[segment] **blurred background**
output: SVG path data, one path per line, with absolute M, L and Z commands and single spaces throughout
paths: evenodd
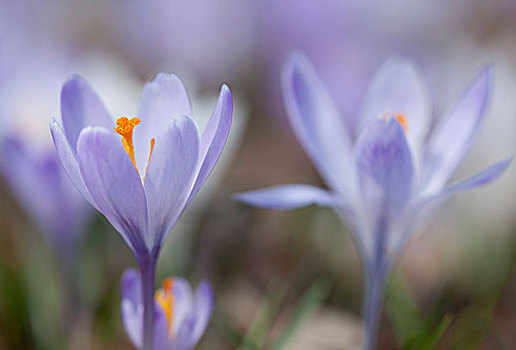
M 0 1 L 0 349 L 126 349 L 131 347 L 121 323 L 119 279 L 125 268 L 136 264 L 129 250 L 108 222 L 82 201 L 64 177 L 54 153 L 48 126 L 52 117 L 60 119 L 60 87 L 71 74 L 80 74 L 93 86 L 113 116 L 136 114 L 142 84 L 160 71 L 176 72 L 186 83 L 200 129 L 210 115 L 222 82 L 229 85 L 235 97 L 234 125 L 221 160 L 209 180 L 179 221 L 160 256 L 157 281 L 172 275 L 184 276 L 193 284 L 204 278 L 214 283 L 217 309 L 198 349 L 356 349 L 361 343 L 362 272 L 353 238 L 331 210 L 314 207 L 284 212 L 253 209 L 232 201 L 231 193 L 283 183 L 323 184 L 288 125 L 279 86 L 280 68 L 291 50 L 302 50 L 309 56 L 338 105 L 347 125 L 354 127 L 366 85 L 380 64 L 392 55 L 410 58 L 421 70 L 428 83 L 434 123 L 483 63 L 495 63 L 495 87 L 487 117 L 466 159 L 455 176 L 458 180 L 516 150 L 516 4 L 509 0 L 414 1 L 268 0 L 106 0 Z M 441 349 L 511 349 L 516 342 L 516 180 L 514 165 L 497 183 L 462 195 L 445 204 L 432 222 L 410 241 L 389 279 L 381 325 L 380 344 L 381 348 L 410 348 L 418 343 Z

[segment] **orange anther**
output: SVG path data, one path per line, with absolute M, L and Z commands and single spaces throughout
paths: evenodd
M 133 128 L 141 122 L 139 118 L 135 117 L 129 119 L 126 117 L 119 117 L 116 122 L 115 132 L 116 132 L 122 136 L 122 143 L 124 148 L 128 154 L 131 160 L 137 171 L 138 171 L 135 160 L 133 141 Z
M 385 114 L 382 118 L 386 120 L 388 117 L 392 116 L 397 119 L 397 120 L 400 124 L 405 132 L 408 132 L 409 129 L 408 126 L 406 119 L 406 117 L 404 113 L 392 113 L 388 114 Z
M 173 318 L 174 311 L 174 307 L 175 299 L 172 290 L 174 282 L 173 277 L 165 280 L 162 284 L 162 288 L 155 292 L 155 300 L 162 308 L 166 316 L 169 333 L 171 338 L 175 337 L 174 336 L 174 316 Z

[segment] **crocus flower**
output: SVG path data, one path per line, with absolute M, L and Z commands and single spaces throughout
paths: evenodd
M 188 282 L 182 278 L 177 277 L 166 279 L 162 284 L 162 288 L 156 291 L 154 297 L 154 350 L 181 350 L 192 349 L 203 335 L 211 317 L 214 301 L 214 292 L 209 282 L 202 281 L 193 294 Z M 125 271 L 121 279 L 122 311 L 122 316 L 124 327 L 133 345 L 138 349 L 142 349 L 142 326 L 143 322 L 142 283 L 139 273 L 131 268 Z
M 302 145 L 328 186 L 328 190 L 308 185 L 288 185 L 237 194 L 236 199 L 255 206 L 274 209 L 291 209 L 313 204 L 332 207 L 347 222 L 355 236 L 367 277 L 367 288 L 364 308 L 366 324 L 365 348 L 374 349 L 378 322 L 378 315 L 385 277 L 409 235 L 436 205 L 456 193 L 486 184 L 498 178 L 507 168 L 512 158 L 505 158 L 468 179 L 448 185 L 450 177 L 463 158 L 484 116 L 493 78 L 492 67 L 486 67 L 481 71 L 454 106 L 445 113 L 428 136 L 430 117 L 428 101 L 419 73 L 411 64 L 401 59 L 392 59 L 386 62 L 373 79 L 363 102 L 362 111 L 357 121 L 358 130 L 354 133 L 348 129 L 324 86 L 307 58 L 295 53 L 287 63 L 282 76 L 284 98 L 290 123 Z
M 87 200 L 108 219 L 131 249 L 139 265 L 142 277 L 144 314 L 143 349 L 152 349 L 153 302 L 155 268 L 160 249 L 176 221 L 202 185 L 213 168 L 223 148 L 231 125 L 232 107 L 232 98 L 228 87 L 224 85 L 213 113 L 200 139 L 195 123 L 191 118 L 190 102 L 183 84 L 176 75 L 159 73 L 155 79 L 144 86 L 138 117 L 120 117 L 116 122 L 116 127 L 102 103 L 85 81 L 77 77 L 72 78 L 64 84 L 61 96 L 61 108 L 63 128 L 54 120 L 51 124 L 51 131 L 60 160 L 71 181 Z
M 14 136 L 4 138 L 0 144 L 0 170 L 4 178 L 23 208 L 41 231 L 58 257 L 62 259 L 64 264 L 70 264 L 77 250 L 85 230 L 85 226 L 92 213 L 87 203 L 70 183 L 61 166 L 54 150 L 50 149 L 45 149 L 37 151 L 32 150 L 23 143 L 20 138 Z

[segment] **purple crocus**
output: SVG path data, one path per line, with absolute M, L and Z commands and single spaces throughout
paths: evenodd
M 144 316 L 143 337 L 143 349 L 151 349 L 154 305 L 153 295 L 156 263 L 160 249 L 178 218 L 200 188 L 215 165 L 224 145 L 230 129 L 232 113 L 232 99 L 228 86 L 222 86 L 219 99 L 205 130 L 200 138 L 195 124 L 191 117 L 190 103 L 184 85 L 176 75 L 159 73 L 153 81 L 145 84 L 137 118 L 120 117 L 116 122 L 116 127 L 102 103 L 86 82 L 77 76 L 64 83 L 61 96 L 62 127 L 54 120 L 51 124 L 51 131 L 60 160 L 71 181 L 87 200 L 108 219 L 131 249 L 138 263 L 142 276 Z
M 294 54 L 286 64 L 282 77 L 284 98 L 290 123 L 303 147 L 314 163 L 328 186 L 328 190 L 308 185 L 287 185 L 237 194 L 237 200 L 259 207 L 275 209 L 291 209 L 313 204 L 332 207 L 351 228 L 359 248 L 366 275 L 367 288 L 364 303 L 366 330 L 365 349 L 375 349 L 379 313 L 385 278 L 406 240 L 416 227 L 437 205 L 456 193 L 490 183 L 507 169 L 512 158 L 505 158 L 470 178 L 453 184 L 448 184 L 450 177 L 465 155 L 485 113 L 493 78 L 493 67 L 483 68 L 455 105 L 442 116 L 429 135 L 430 115 L 428 99 L 418 71 L 408 62 L 395 58 L 386 62 L 374 77 L 366 94 L 355 133 L 348 129 L 324 86 L 307 58 L 300 54 Z
M 41 231 L 48 242 L 65 267 L 69 267 L 76 254 L 85 230 L 85 226 L 92 213 L 87 203 L 71 184 L 65 174 L 53 149 L 33 150 L 22 142 L 20 138 L 13 135 L 3 139 L 0 145 L 1 155 L 0 170 L 3 177 L 24 209 Z
M 162 288 L 156 291 L 154 298 L 154 350 L 183 350 L 192 349 L 203 335 L 211 317 L 214 301 L 214 292 L 209 282 L 202 281 L 193 294 L 188 282 L 182 278 L 176 277 L 166 279 L 162 284 Z M 142 282 L 138 272 L 130 268 L 125 271 L 121 279 L 122 309 L 122 318 L 125 329 L 134 346 L 138 349 L 142 348 L 143 307 L 142 302 Z

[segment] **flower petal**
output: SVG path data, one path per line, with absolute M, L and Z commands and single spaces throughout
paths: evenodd
M 288 185 L 281 185 L 263 189 L 238 193 L 233 196 L 235 200 L 257 207 L 278 210 L 285 210 L 299 208 L 315 204 L 322 206 L 332 206 L 336 203 L 333 195 L 327 191 L 321 188 L 309 185 L 300 185 L 290 184 Z
M 143 325 L 143 316 L 142 293 L 141 279 L 139 274 L 136 270 L 129 268 L 124 273 L 121 280 L 121 294 L 122 302 L 121 309 L 123 325 L 132 343 L 136 348 L 140 349 L 142 345 Z
M 50 126 L 51 132 L 58 156 L 63 167 L 71 182 L 74 186 L 95 209 L 99 210 L 98 206 L 87 188 L 80 170 L 76 154 L 69 143 L 62 129 L 54 119 Z
M 455 106 L 444 115 L 431 135 L 425 155 L 424 162 L 424 173 L 426 176 L 423 180 L 424 191 L 433 192 L 437 192 L 447 181 L 462 159 L 469 147 L 473 137 L 476 132 L 485 112 L 491 89 L 493 80 L 493 70 L 491 66 L 483 69 L 466 91 Z
M 361 134 L 357 142 L 355 154 L 360 185 L 365 208 L 369 208 L 373 215 L 394 215 L 403 209 L 411 194 L 413 171 L 411 152 L 401 125 L 396 119 L 391 117 L 387 120 L 378 119 L 365 130 Z
M 211 117 L 201 138 L 200 151 L 200 157 L 202 162 L 200 170 L 193 188 L 188 200 L 188 204 L 198 191 L 214 167 L 221 153 L 229 134 L 232 121 L 233 102 L 230 90 L 226 85 L 223 85 L 220 92 L 219 99 Z
M 138 116 L 142 122 L 134 131 L 135 156 L 138 169 L 143 172 L 147 164 L 150 152 L 150 143 L 152 138 L 156 138 L 169 123 L 173 119 L 180 116 L 192 116 L 190 102 L 185 87 L 179 77 L 173 74 L 158 73 L 153 81 L 147 82 L 144 86 Z
M 150 243 L 154 246 L 162 244 L 169 231 L 181 214 L 192 188 L 195 177 L 199 156 L 199 136 L 194 122 L 188 117 L 176 117 L 168 122 L 163 132 L 158 136 L 145 178 L 145 191 L 149 213 L 149 223 Z
M 124 150 L 122 144 L 114 134 L 103 128 L 97 127 L 87 127 L 81 132 L 77 144 L 77 152 L 80 169 L 85 183 L 100 212 L 104 215 L 122 236 L 135 253 L 146 251 L 150 245 L 145 245 L 147 236 L 147 208 L 145 195 L 141 181 L 128 155 Z
M 193 306 L 192 295 L 192 291 L 189 283 L 184 279 L 180 277 L 175 277 L 174 280 L 172 290 L 174 297 L 174 312 L 173 316 L 174 322 L 174 333 L 178 333 L 182 323 L 191 312 Z
M 170 338 L 167 320 L 165 312 L 159 304 L 155 302 L 154 323 L 153 322 L 154 327 L 153 331 L 154 335 L 153 340 L 153 348 L 157 350 L 162 350 L 173 349 L 172 341 Z
M 419 72 L 412 64 L 405 60 L 397 58 L 391 58 L 381 67 L 372 80 L 364 99 L 360 125 L 361 130 L 369 123 L 376 118 L 399 114 L 403 116 L 406 124 L 407 133 L 407 137 L 414 146 L 419 148 L 426 135 L 429 124 L 429 108 L 428 95 Z
M 78 76 L 74 76 L 67 80 L 61 89 L 61 111 L 63 127 L 68 141 L 72 149 L 76 149 L 77 140 L 82 129 L 87 126 L 100 126 L 109 129 L 114 127 L 112 120 L 100 99 L 85 80 Z
M 445 187 L 442 194 L 449 196 L 457 193 L 463 191 L 472 189 L 477 187 L 486 185 L 497 179 L 499 177 L 506 171 L 512 161 L 513 157 L 511 156 L 503 159 L 499 161 L 487 168 L 481 171 L 475 175 L 467 179 L 451 185 Z
M 204 333 L 207 327 L 211 317 L 213 309 L 214 301 L 214 292 L 212 287 L 210 283 L 206 281 L 202 281 L 197 288 L 195 296 L 193 312 L 195 316 L 195 321 L 194 326 L 192 330 L 190 341 L 190 347 L 194 347 L 200 339 Z
M 289 59 L 283 71 L 282 80 L 284 99 L 291 125 L 302 145 L 330 187 L 342 193 L 344 198 L 350 198 L 352 182 L 351 159 L 351 144 L 350 137 L 343 120 L 339 115 L 338 111 L 325 87 L 320 80 L 311 64 L 305 56 L 298 54 L 294 54 Z

